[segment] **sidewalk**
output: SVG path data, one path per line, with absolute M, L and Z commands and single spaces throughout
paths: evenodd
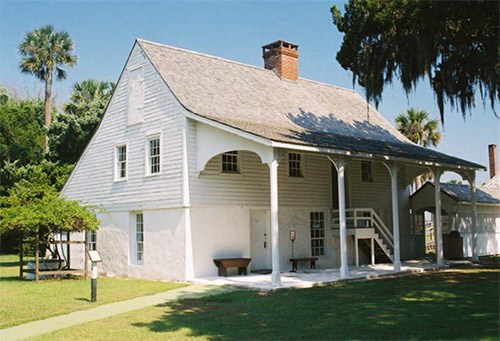
M 43 320 L 35 321 L 6 329 L 0 330 L 0 340 L 4 341 L 19 340 L 37 336 L 76 325 L 108 317 L 175 300 L 191 298 L 197 298 L 205 296 L 215 295 L 239 289 L 226 286 L 217 286 L 202 284 L 195 284 L 188 287 L 176 289 L 149 296 L 145 296 L 129 300 L 103 305 L 92 309 L 80 311 Z

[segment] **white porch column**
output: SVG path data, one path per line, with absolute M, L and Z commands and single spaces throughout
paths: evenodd
M 340 272 L 341 278 L 348 278 L 349 276 L 347 248 L 346 218 L 345 199 L 345 169 L 347 164 L 346 160 L 341 157 L 339 159 L 335 160 L 329 157 L 327 157 L 332 163 L 335 167 L 337 171 L 338 179 L 338 195 L 339 217 L 340 246 L 341 259 L 341 263 Z
M 475 170 L 471 175 L 468 180 L 470 185 L 471 205 L 471 233 L 472 255 L 472 261 L 478 261 L 477 238 L 477 211 L 476 198 L 475 175 Z
M 441 195 L 440 184 L 441 170 L 435 167 L 433 170 L 434 177 L 435 197 L 435 240 L 436 248 L 437 266 L 440 267 L 444 266 L 443 246 L 442 235 L 442 227 L 441 204 Z
M 374 242 L 374 238 L 371 238 L 371 265 L 375 265 L 375 255 L 374 246 L 375 248 Z
M 182 204 L 184 209 L 185 239 L 185 279 L 189 281 L 194 279 L 194 266 L 193 253 L 192 240 L 191 213 L 190 209 L 191 205 L 190 198 L 189 175 L 188 145 L 188 139 L 189 123 L 188 118 L 184 118 L 182 133 L 182 138 L 183 142 L 182 147 L 182 191 L 183 195 L 182 200 Z
M 341 251 L 341 265 L 340 270 L 341 278 L 348 278 L 349 276 L 347 248 L 346 218 L 345 199 L 345 175 L 346 161 L 343 159 L 339 159 L 336 164 L 338 176 L 338 184 L 339 206 L 340 249 Z
M 398 172 L 399 168 L 396 164 L 392 164 L 390 169 L 391 181 L 392 203 L 392 209 L 393 231 L 394 253 L 393 257 L 393 261 L 394 271 L 397 272 L 401 271 L 400 251 L 399 220 L 399 215 L 398 192 Z
M 278 209 L 278 176 L 279 156 L 277 151 L 273 151 L 273 160 L 268 164 L 270 168 L 270 192 L 271 226 L 272 261 L 272 288 L 278 288 L 281 286 L 280 267 L 279 238 Z

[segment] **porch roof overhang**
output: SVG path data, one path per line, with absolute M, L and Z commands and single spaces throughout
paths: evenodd
M 486 171 L 485 167 L 475 163 L 442 153 L 410 143 L 396 142 L 391 142 L 367 139 L 351 136 L 336 135 L 331 133 L 314 131 L 304 135 L 302 139 L 297 138 L 295 142 L 284 139 L 271 138 L 256 133 L 250 129 L 246 130 L 239 126 L 233 126 L 193 112 L 184 107 L 185 116 L 193 120 L 252 141 L 268 147 L 301 151 L 302 152 L 328 154 L 363 159 L 371 159 L 381 161 L 391 161 L 421 167 L 438 167 L 458 172 L 463 171 Z

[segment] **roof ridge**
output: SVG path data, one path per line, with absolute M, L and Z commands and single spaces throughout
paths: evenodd
M 188 53 L 192 54 L 206 57 L 218 60 L 235 64 L 242 66 L 253 68 L 258 70 L 268 72 L 273 72 L 274 74 L 274 71 L 263 68 L 257 66 L 236 61 L 216 56 L 196 51 L 186 49 L 172 46 L 163 44 L 142 39 L 138 38 L 136 38 L 137 41 L 154 45 L 167 48 L 174 50 Z
M 301 80 L 317 84 L 335 88 L 340 90 L 349 91 L 347 92 L 357 93 L 357 91 L 343 87 L 327 83 L 319 81 L 301 77 L 297 77 Z
M 167 48 L 174 50 L 188 53 L 218 60 L 258 70 L 269 73 L 270 72 L 276 75 L 276 74 L 273 70 L 269 70 L 264 68 L 253 65 L 240 62 L 225 58 L 204 53 L 177 47 L 146 40 L 140 38 L 136 38 L 136 41 Z M 358 93 L 355 90 L 346 88 L 331 84 L 302 77 L 298 77 L 299 80 L 309 82 L 342 90 L 354 93 Z M 276 77 L 280 78 L 279 76 Z

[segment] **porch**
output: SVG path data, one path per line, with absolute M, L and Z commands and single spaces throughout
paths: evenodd
M 345 279 L 341 277 L 340 269 L 300 270 L 296 272 L 281 272 L 281 284 L 280 288 L 304 288 L 311 287 L 323 284 L 347 280 L 356 280 L 371 279 L 398 274 L 413 272 L 421 272 L 431 270 L 436 268 L 436 264 L 428 260 L 414 260 L 402 262 L 401 269 L 398 273 L 394 272 L 393 264 L 388 263 L 384 264 L 366 265 L 350 267 L 349 272 L 349 278 Z M 273 286 L 271 274 L 264 274 L 250 273 L 247 275 L 235 275 L 227 277 L 214 276 L 195 278 L 192 282 L 214 285 L 230 285 L 255 290 L 273 290 Z
M 443 171 L 456 171 L 474 184 L 476 167 L 470 166 L 459 166 L 390 155 L 379 155 L 366 152 L 321 148 L 305 148 L 284 144 L 269 144 L 249 136 L 242 137 L 220 132 L 204 124 L 199 124 L 196 129 L 198 148 L 195 161 L 196 170 L 190 179 L 185 178 L 186 188 L 197 187 L 197 195 L 185 201 L 194 223 L 187 220 L 188 235 L 193 228 L 194 243 L 187 245 L 187 260 L 194 254 L 193 265 L 187 264 L 187 279 L 209 276 L 208 271 L 214 271 L 213 259 L 243 257 L 252 259 L 251 269 L 272 269 L 272 287 L 288 286 L 295 277 L 286 276 L 280 271 L 290 258 L 319 257 L 320 267 L 331 268 L 339 266 L 340 270 L 331 270 L 339 279 L 356 278 L 360 260 L 359 246 L 366 255 L 368 250 L 370 266 L 382 267 L 396 273 L 402 271 L 401 260 L 410 259 L 411 209 L 408 205 L 409 187 L 415 177 L 430 171 L 438 181 Z M 390 264 L 376 265 L 375 248 L 382 250 Z M 441 241 L 437 241 L 437 266 L 444 266 Z M 441 206 L 440 199 L 435 197 L 436 206 Z M 298 244 L 291 239 L 297 233 Z M 286 283 L 281 283 L 281 277 L 287 277 Z M 224 236 L 214 241 L 213 236 Z M 316 279 L 305 282 L 317 283 Z M 193 275 L 188 275 L 194 267 Z

